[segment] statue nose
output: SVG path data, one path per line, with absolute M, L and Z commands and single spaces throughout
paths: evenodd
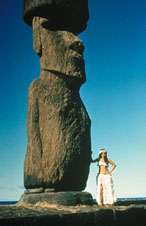
M 76 41 L 74 42 L 70 45 L 70 49 L 71 49 L 80 53 L 81 54 L 82 54 L 84 50 L 84 46 L 82 42 L 80 41 Z

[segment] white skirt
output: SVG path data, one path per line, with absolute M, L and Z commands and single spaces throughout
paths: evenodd
M 96 198 L 98 205 L 104 204 L 105 205 L 109 204 L 113 204 L 116 200 L 114 189 L 112 176 L 109 174 L 98 174 L 97 179 L 97 194 Z

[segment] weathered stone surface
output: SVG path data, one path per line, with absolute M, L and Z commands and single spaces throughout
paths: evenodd
M 27 24 L 31 25 L 32 23 L 33 17 L 38 16 L 47 18 L 49 22 L 49 27 L 50 29 L 59 30 L 66 30 L 78 33 L 79 32 L 83 31 L 86 27 L 89 16 L 88 7 L 88 0 L 24 0 L 24 20 Z
M 85 82 L 85 66 L 83 56 L 84 46 L 82 42 L 79 38 L 79 37 L 70 32 L 66 31 L 53 31 L 49 30 L 48 21 L 48 20 L 43 18 L 37 17 L 36 16 L 33 20 L 33 45 L 34 49 L 40 57 L 40 64 L 41 70 L 48 70 L 52 72 L 56 72 L 60 74 L 57 75 L 65 75 L 65 76 L 70 78 L 71 79 L 76 79 L 78 82 L 78 84 Z
M 93 206 L 82 206 L 82 205 L 71 207 L 67 206 L 49 207 L 44 207 L 34 205 L 26 207 L 16 206 L 0 206 L 0 226 L 21 226 L 19 225 L 27 226 L 51 226 L 49 225 L 56 226 L 113 226 L 146 226 L 146 207 L 140 207 L 136 206 L 132 207 L 115 207 L 111 209 L 98 209 L 97 205 Z
M 131 207 L 126 209 L 125 207 L 125 211 L 116 211 L 116 219 L 118 223 L 118 226 L 122 226 L 127 224 L 128 223 L 133 226 L 135 225 L 135 226 L 139 225 L 137 226 L 145 226 L 146 224 L 146 209 L 142 208 L 144 207 L 139 207 L 135 205 L 134 205 Z
M 45 191 L 43 192 L 47 192 L 45 193 L 50 192 L 54 192 L 56 190 L 53 188 L 47 188 L 43 190 Z
M 23 194 L 18 204 L 19 205 L 33 204 L 42 203 L 48 203 L 48 205 L 53 204 L 69 206 L 82 205 L 91 205 L 93 204 L 93 200 L 91 194 L 87 192 L 71 192 L 67 191 L 69 192 L 48 192 L 32 194 L 33 193 L 27 193 Z
M 25 164 L 24 183 L 26 188 L 37 188 L 41 187 L 46 188 L 53 188 L 60 191 L 67 190 L 79 191 L 85 188 L 88 175 L 91 156 L 90 137 L 90 120 L 85 108 L 80 98 L 78 90 L 71 82 L 55 74 L 47 75 L 33 82 L 29 90 L 28 117 L 28 143 L 27 152 L 25 160 Z
M 44 188 L 36 188 L 32 189 L 28 189 L 24 191 L 26 192 L 23 193 L 28 194 L 32 194 L 39 193 L 39 194 L 43 192 L 44 192 Z

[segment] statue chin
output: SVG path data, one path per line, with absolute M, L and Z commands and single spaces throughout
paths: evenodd
M 66 77 L 66 79 L 72 81 L 72 80 L 76 80 L 81 84 L 85 82 L 86 80 L 85 75 L 85 71 L 84 62 L 83 60 L 82 64 L 76 64 L 76 62 L 72 61 L 70 64 L 69 61 L 67 61 L 69 65 L 70 66 L 64 67 L 68 64 L 66 63 L 64 64 L 65 66 L 57 64 L 57 63 L 54 65 L 58 65 L 54 68 L 51 64 L 50 66 L 49 64 L 44 66 L 44 64 L 42 64 L 41 69 L 42 71 L 46 71 L 46 72 L 48 71 L 53 73 L 59 76 L 60 77 Z

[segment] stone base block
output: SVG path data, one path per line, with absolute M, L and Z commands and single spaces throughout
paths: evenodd
M 60 192 L 48 192 L 34 193 L 30 191 L 31 192 L 26 191 L 22 196 L 19 202 L 18 201 L 18 205 L 23 204 L 35 204 L 39 202 L 44 202 L 49 204 L 64 205 L 68 206 L 83 205 L 90 205 L 94 204 L 94 202 L 91 194 L 87 192 L 78 192 L 74 191 Z

